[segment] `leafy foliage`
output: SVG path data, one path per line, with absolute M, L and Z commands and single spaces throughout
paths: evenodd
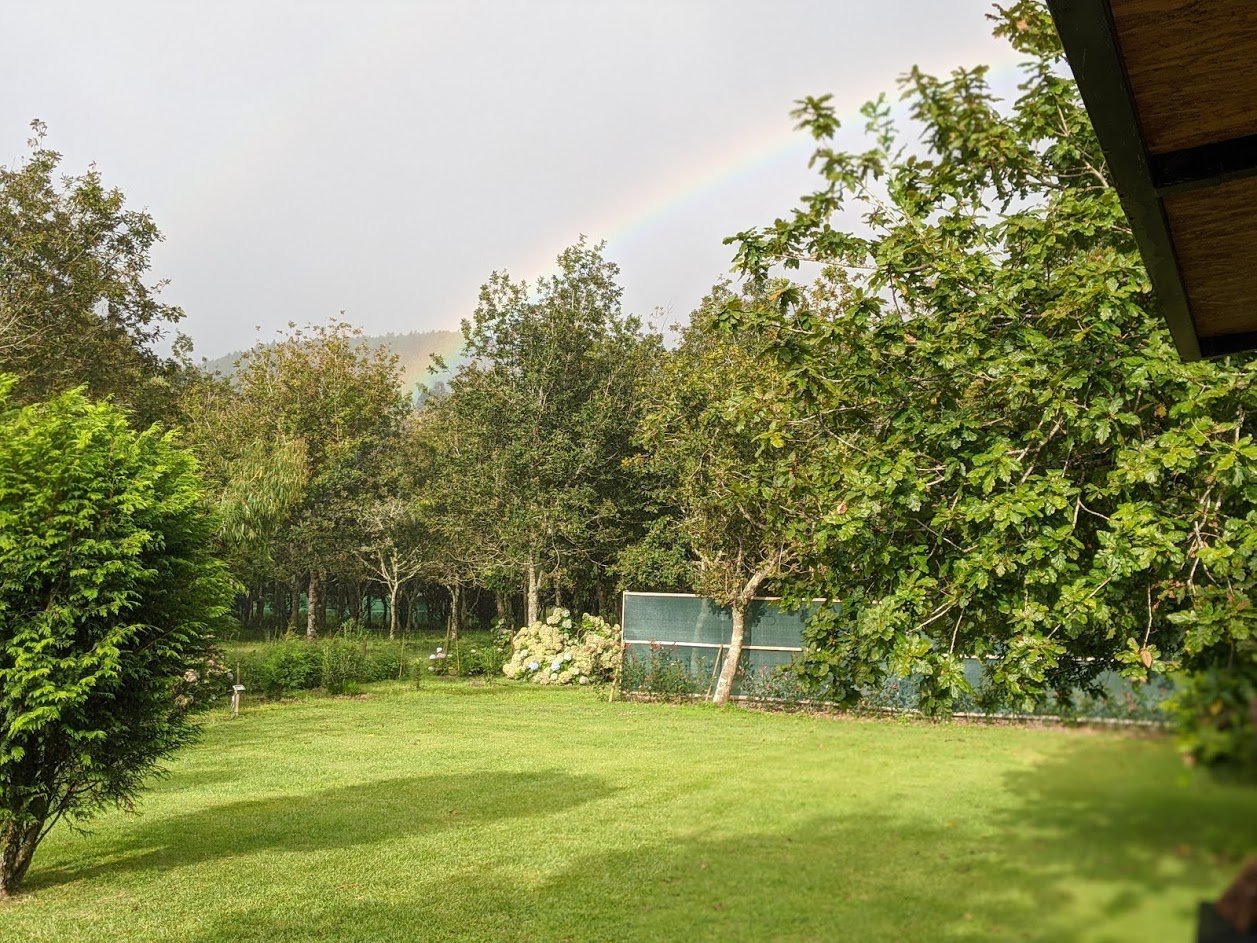
M 41 838 L 61 818 L 84 819 L 106 804 L 128 805 L 162 759 L 194 736 L 187 714 L 196 697 L 188 689 L 206 663 L 211 636 L 224 616 L 233 588 L 223 568 L 208 552 L 211 531 L 192 457 L 157 427 L 136 434 L 116 406 L 92 403 L 75 390 L 44 403 L 17 408 L 0 404 L 0 758 L 0 896 L 18 887 Z M 13 382 L 3 378 L 0 397 Z
M 884 98 L 865 107 L 868 148 L 850 152 L 833 146 L 838 121 L 827 98 L 806 98 L 795 115 L 819 143 L 814 159 L 822 184 L 787 220 L 736 235 L 738 265 L 758 284 L 767 284 L 773 266 L 813 268 L 815 280 L 779 292 L 776 306 L 726 305 L 725 326 L 762 335 L 792 390 L 793 410 L 779 450 L 801 429 L 823 444 L 804 472 L 778 484 L 783 495 L 801 494 L 825 508 L 818 527 L 804 541 L 811 578 L 791 584 L 799 596 L 821 589 L 855 615 L 851 625 L 814 621 L 810 671 L 850 698 L 890 672 L 919 679 L 926 706 L 941 711 L 973 691 L 960 670 L 960 655 L 995 656 L 986 684 L 1008 705 L 1030 706 L 1118 664 L 1130 677 L 1177 670 L 1223 679 L 1250 677 L 1255 651 L 1252 588 L 1257 545 L 1257 445 L 1252 438 L 1255 401 L 1252 367 L 1234 361 L 1182 364 L 1170 345 L 1124 215 L 1045 9 L 1022 1 L 996 13 L 996 31 L 1026 57 L 1020 97 L 1008 108 L 994 98 L 983 68 L 961 69 L 942 79 L 913 69 L 901 83 L 911 137 Z M 1193 749 L 1202 760 L 1234 754 L 1252 730 L 1238 725 L 1224 745 Z
M 449 395 L 433 408 L 441 418 L 436 431 L 448 433 L 437 446 L 447 478 L 452 544 L 462 548 L 466 571 L 515 586 L 527 581 L 531 618 L 536 618 L 541 581 L 556 589 L 603 585 L 617 553 L 641 528 L 634 472 L 624 463 L 637 453 L 632 441 L 641 407 L 638 385 L 662 353 L 661 340 L 621 311 L 617 267 L 603 257 L 602 248 L 582 241 L 559 254 L 556 275 L 541 278 L 533 287 L 496 272 L 482 288 L 477 312 L 463 324 L 465 366 L 449 382 Z
M 260 344 L 247 352 L 230 382 L 207 377 L 184 396 L 184 412 L 189 433 L 215 487 L 220 541 L 240 579 L 255 592 L 265 580 L 306 580 L 311 591 L 309 633 L 318 630 L 319 594 L 329 573 L 351 578 L 361 570 L 361 551 L 372 528 L 388 532 L 390 525 L 362 512 L 364 507 L 387 503 L 390 462 L 408 405 L 398 386 L 396 357 L 385 350 L 358 344 L 359 332 L 347 324 L 336 322 L 304 328 L 293 326 L 274 344 Z
M 269 698 L 283 698 L 306 691 L 321 689 L 333 695 L 355 693 L 361 684 L 403 678 L 410 673 L 415 657 L 407 655 L 403 646 L 390 642 L 380 642 L 342 629 L 342 633 L 310 642 L 305 637 L 291 634 L 273 642 L 247 648 L 234 654 L 231 667 L 239 670 L 241 681 L 250 692 Z
M 122 192 L 107 187 L 95 167 L 80 176 L 59 175 L 61 156 L 44 144 L 45 127 L 36 120 L 27 159 L 13 167 L 0 166 L 0 354 L 0 370 L 18 377 L 11 395 L 20 402 L 34 402 L 82 385 L 95 397 L 111 396 L 132 411 L 142 423 L 171 417 L 179 388 L 188 372 L 187 356 L 191 344 L 177 334 L 172 358 L 160 355 L 154 347 L 183 316 L 181 309 L 160 300 L 161 283 L 146 282 L 152 247 L 163 238 L 148 213 L 127 208 Z
M 676 511 L 675 526 L 695 558 L 694 583 L 699 592 L 731 608 L 733 619 L 730 646 L 712 698 L 717 704 L 728 701 L 739 664 L 747 609 L 762 585 L 795 569 L 800 561 L 800 543 L 816 513 L 799 500 L 806 492 L 790 487 L 813 446 L 807 424 L 789 424 L 790 400 L 785 378 L 766 354 L 763 339 L 750 330 L 734 338 L 719 330 L 718 315 L 727 308 L 770 304 L 779 286 L 770 286 L 747 297 L 736 296 L 721 284 L 694 314 L 678 349 L 656 376 L 649 390 L 650 408 L 639 428 L 639 439 L 648 453 L 643 463 L 659 476 Z M 783 431 L 792 426 L 789 444 Z
M 746 594 L 746 584 L 760 574 L 759 581 L 779 575 L 792 565 L 795 549 L 788 541 L 792 493 L 782 488 L 802 459 L 808 440 L 794 435 L 787 449 L 780 425 L 787 416 L 789 391 L 752 331 L 733 338 L 717 330 L 716 316 L 728 307 L 746 301 L 718 285 L 682 333 L 682 343 L 647 387 L 649 409 L 640 426 L 639 439 L 646 451 L 643 463 L 658 475 L 667 498 L 680 511 L 672 528 L 684 537 L 697 563 L 693 579 L 699 591 L 726 606 Z
M 705 679 L 710 675 L 710 671 L 692 671 L 689 665 L 673 653 L 667 645 L 652 643 L 642 651 L 640 646 L 634 646 L 625 652 L 621 681 L 621 686 L 625 691 L 665 699 L 685 699 L 705 692 L 709 685 Z

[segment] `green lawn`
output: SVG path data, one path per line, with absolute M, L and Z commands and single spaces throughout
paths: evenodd
M 0 941 L 72 941 L 739 940 L 1190 940 L 1195 901 L 1221 891 L 1243 855 L 1257 850 L 1257 791 L 1216 783 L 1179 765 L 1167 740 L 1084 732 L 839 719 L 655 704 L 603 703 L 590 691 L 430 681 L 422 691 L 380 685 L 364 699 L 319 699 L 248 708 L 239 721 L 212 717 L 202 743 L 181 756 L 133 816 L 114 812 L 97 821 L 89 837 L 58 829 L 36 856 L 26 896 L 0 906 Z

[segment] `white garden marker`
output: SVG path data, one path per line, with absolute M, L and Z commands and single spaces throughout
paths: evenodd
M 232 704 L 232 715 L 234 719 L 239 716 L 241 693 L 245 690 L 245 686 L 237 683 L 233 685 Z

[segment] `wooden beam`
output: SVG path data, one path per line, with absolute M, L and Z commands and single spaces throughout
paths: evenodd
M 1048 5 L 1058 27 L 1068 59 L 1116 185 L 1121 200 L 1177 350 L 1184 361 L 1200 360 L 1202 352 L 1179 267 L 1170 230 L 1154 180 L 1119 50 L 1108 0 L 1048 0 Z

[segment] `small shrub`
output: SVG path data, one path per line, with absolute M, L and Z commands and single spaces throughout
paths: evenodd
M 274 698 L 288 696 L 299 691 L 312 689 L 320 685 L 321 659 L 317 646 L 291 635 L 273 644 L 254 668 L 253 682 L 263 695 Z
M 321 659 L 321 685 L 329 694 L 349 694 L 358 692 L 358 682 L 370 680 L 369 661 L 366 655 L 366 644 L 343 638 L 333 638 L 319 645 Z
M 744 671 L 740 675 L 739 693 L 752 700 L 794 703 L 817 700 L 823 697 L 815 683 L 804 674 L 793 663 Z
M 460 650 L 462 674 L 471 677 L 495 677 L 502 673 L 508 657 L 508 652 L 505 648 L 491 644 L 464 647 Z
M 198 663 L 186 670 L 176 683 L 174 695 L 175 704 L 179 709 L 195 712 L 207 709 L 229 692 L 235 676 L 228 666 L 222 652 L 216 650 L 208 653 Z
M 438 675 L 457 674 L 456 661 L 451 656 L 451 652 L 446 651 L 443 647 L 438 646 L 433 653 L 427 656 L 427 672 Z
M 620 661 L 619 629 L 599 617 L 583 613 L 578 620 L 572 618 L 570 611 L 555 608 L 546 619 L 521 628 L 511 640 L 512 653 L 501 669 L 508 678 L 523 679 L 540 684 L 584 684 L 608 682 L 613 678 Z
M 1178 689 L 1165 705 L 1177 728 L 1179 749 L 1189 763 L 1230 767 L 1252 773 L 1257 770 L 1257 666 L 1246 665 L 1249 671 L 1217 668 L 1209 668 L 1195 672 L 1182 672 L 1176 677 Z
M 364 682 L 372 682 L 392 680 L 400 680 L 406 676 L 409 666 L 413 663 L 413 659 L 404 659 L 402 649 L 398 646 L 390 645 L 365 648 L 360 675 L 357 680 Z
M 651 642 L 644 654 L 636 647 L 632 654 L 625 656 L 621 679 L 622 687 L 627 691 L 665 698 L 681 698 L 704 693 L 706 689 L 705 678 L 710 676 L 713 665 L 705 661 L 699 663 L 699 668 L 694 672 L 666 646 Z

